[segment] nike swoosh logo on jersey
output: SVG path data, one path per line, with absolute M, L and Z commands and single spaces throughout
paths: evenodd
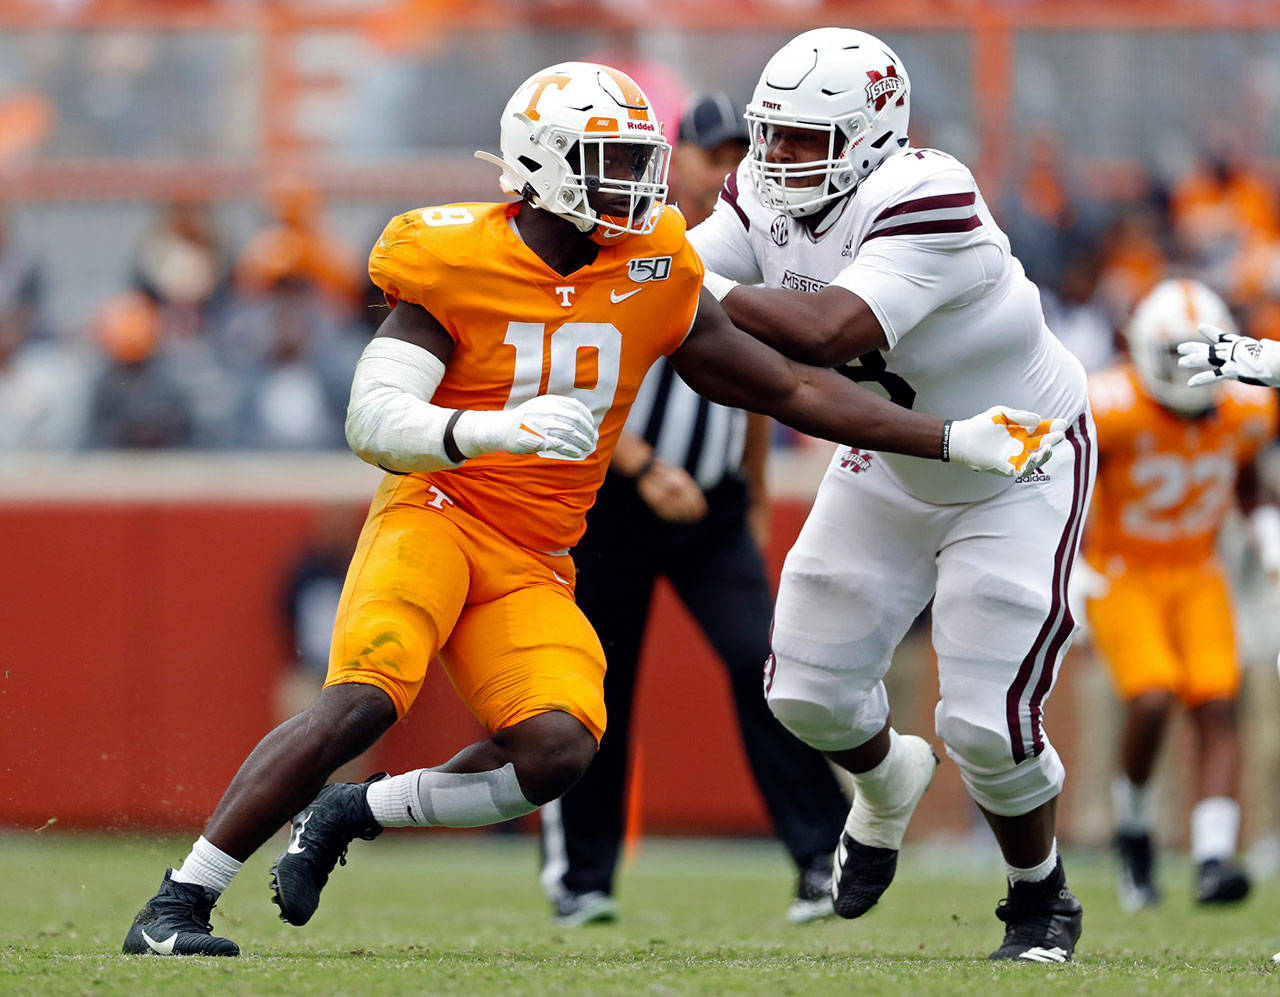
M 644 288 L 636 288 L 635 290 L 620 294 L 615 290 L 611 290 L 610 294 L 611 302 L 615 304 L 619 303 L 640 292 Z
M 567 586 L 570 584 L 567 579 L 561 577 L 553 568 L 552 573 L 554 578 L 561 583 Z
M 302 854 L 305 850 L 305 846 L 300 846 L 300 839 L 306 825 L 313 815 L 313 812 L 308 812 L 299 822 L 298 826 L 293 829 L 292 837 L 286 851 L 290 854 Z
M 141 934 L 149 948 L 156 953 L 162 955 L 172 955 L 177 936 L 177 931 L 163 942 L 156 942 L 144 929 Z

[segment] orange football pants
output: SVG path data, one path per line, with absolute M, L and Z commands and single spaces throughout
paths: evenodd
M 336 620 L 325 686 L 364 682 L 388 693 L 400 718 L 410 709 L 421 687 L 430 661 L 438 656 L 457 692 L 490 733 L 548 711 L 561 710 L 579 719 L 599 741 L 606 723 L 603 689 L 605 662 L 601 642 L 573 599 L 574 566 L 570 555 L 547 555 L 518 546 L 481 520 L 457 508 L 437 485 L 418 476 L 387 476 L 376 494 L 348 571 Z
M 1089 601 L 1087 610 L 1096 645 L 1109 667 L 1120 695 L 1127 700 L 1145 692 L 1160 690 L 1174 693 L 1190 708 L 1211 700 L 1233 698 L 1239 690 L 1240 672 L 1236 657 L 1230 597 L 1223 571 L 1214 560 L 1187 566 L 1137 568 L 1129 564 L 1123 571 L 1106 572 L 1111 587 L 1105 596 Z

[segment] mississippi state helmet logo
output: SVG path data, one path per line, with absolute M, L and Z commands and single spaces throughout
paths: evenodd
M 782 247 L 786 246 L 789 240 L 789 229 L 787 216 L 783 215 L 778 215 L 774 220 L 771 226 L 770 234 L 772 240 L 777 246 Z
M 896 106 L 902 106 L 905 100 L 905 88 L 903 79 L 897 75 L 896 66 L 890 64 L 883 75 L 875 70 L 868 70 L 867 75 L 870 81 L 866 86 L 867 101 L 874 106 L 876 112 L 881 111 L 892 97 L 897 94 Z

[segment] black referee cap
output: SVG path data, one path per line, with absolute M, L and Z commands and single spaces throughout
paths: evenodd
M 681 142 L 691 142 L 706 150 L 714 149 L 726 141 L 749 142 L 749 135 L 741 114 L 729 97 L 721 91 L 712 91 L 693 95 L 686 103 L 679 125 L 678 137 Z

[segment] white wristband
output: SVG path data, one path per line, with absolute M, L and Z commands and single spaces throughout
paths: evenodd
M 704 273 L 702 286 L 719 301 L 723 301 L 726 295 L 736 288 L 740 286 L 738 282 L 733 281 L 707 269 Z

